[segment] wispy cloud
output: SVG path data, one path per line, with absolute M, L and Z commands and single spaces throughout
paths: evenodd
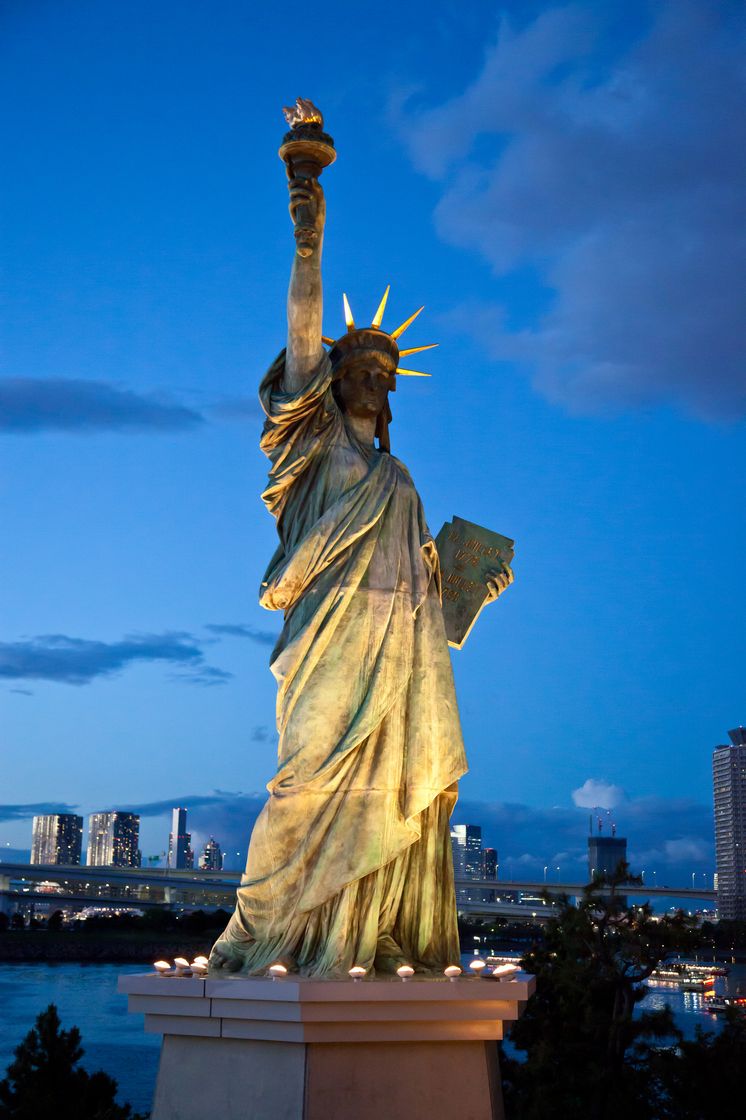
M 78 806 L 60 802 L 46 802 L 22 804 L 0 804 L 0 820 L 5 822 L 26 820 L 38 815 L 69 813 L 75 813 Z
M 135 813 L 143 817 L 157 817 L 171 812 L 174 807 L 183 807 L 188 809 L 191 821 L 192 814 L 196 814 L 202 809 L 231 804 L 244 798 L 243 793 L 214 790 L 208 794 L 193 794 L 183 795 L 161 800 L 110 806 L 119 810 Z
M 136 393 L 104 381 L 67 378 L 33 379 L 35 378 L 0 378 L 0 430 L 13 434 L 31 434 L 41 432 L 91 433 L 105 431 L 137 431 L 170 432 L 192 429 L 204 423 L 204 417 L 198 412 L 162 395 Z
M 262 645 L 274 646 L 278 638 L 278 633 L 259 629 L 246 624 L 207 624 L 204 629 L 217 636 L 243 638 Z
M 208 794 L 184 795 L 159 801 L 128 805 L 126 809 L 143 817 L 167 816 L 175 806 L 185 807 L 188 812 L 188 822 L 195 851 L 211 835 L 218 840 L 227 859 L 226 867 L 240 867 L 245 858 L 252 829 L 261 810 L 266 801 L 266 793 L 245 793 L 215 790 Z
M 471 335 L 496 359 L 516 361 L 531 371 L 539 391 L 574 412 L 672 402 L 704 418 L 746 416 L 746 365 L 743 358 L 743 292 L 746 286 L 746 76 L 743 64 L 746 28 L 741 6 L 673 0 L 653 7 L 653 22 L 640 18 L 644 31 L 632 45 L 618 34 L 616 5 L 580 4 L 549 8 L 530 23 L 503 16 L 480 71 L 458 97 L 434 107 L 397 110 L 401 134 L 416 167 L 443 185 L 434 219 L 443 240 L 481 255 L 501 278 L 534 275 L 541 309 L 527 324 L 525 304 L 518 320 L 509 299 L 455 308 L 450 324 Z
M 206 664 L 199 639 L 185 632 L 168 632 L 160 634 L 134 634 L 112 643 L 57 634 L 37 636 L 13 642 L 0 642 L 0 679 L 42 680 L 75 685 L 86 685 L 98 678 L 109 677 L 136 663 L 163 662 L 179 667 L 179 679 L 201 685 L 224 684 L 233 674 Z
M 255 420 L 263 415 L 257 394 L 249 396 L 241 396 L 225 398 L 211 405 L 209 410 L 211 414 L 220 419 L 240 421 Z

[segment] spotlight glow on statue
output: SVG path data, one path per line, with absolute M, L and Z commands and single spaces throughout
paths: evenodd
M 357 328 L 345 296 L 346 333 L 334 340 L 323 336 L 321 267 L 326 203 L 317 176 L 335 155 L 320 114 L 310 102 L 300 102 L 287 121 L 293 126 L 281 149 L 288 166 L 291 216 L 298 235 L 289 290 L 287 344 L 262 381 L 259 395 L 266 417 L 261 446 L 270 461 L 269 482 L 262 499 L 276 520 L 280 543 L 261 585 L 260 602 L 267 609 L 284 611 L 285 623 L 270 664 L 277 683 L 278 768 L 252 836 L 235 913 L 211 953 L 210 968 L 264 974 L 272 961 L 309 976 L 347 976 L 353 967 L 394 973 L 404 964 L 440 974 L 459 954 L 449 821 L 466 763 L 441 605 L 439 556 L 408 469 L 389 452 L 389 394 L 397 389 L 397 375 L 418 375 L 399 366 L 399 357 L 428 347 L 399 351 L 398 339 L 419 311 L 389 335 L 381 326 L 388 288 L 369 327 Z M 489 590 L 494 599 L 513 579 L 505 564 L 494 572 Z

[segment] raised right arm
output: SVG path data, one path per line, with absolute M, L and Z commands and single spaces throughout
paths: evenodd
M 323 305 L 321 266 L 325 220 L 325 201 L 323 191 L 318 181 L 314 179 L 296 178 L 289 181 L 290 201 L 289 208 L 293 220 L 297 206 L 304 206 L 306 216 L 311 218 L 317 235 L 310 255 L 305 258 L 294 252 L 287 304 L 288 329 L 285 380 L 286 391 L 299 392 L 307 383 L 317 368 L 324 351 L 321 340 Z

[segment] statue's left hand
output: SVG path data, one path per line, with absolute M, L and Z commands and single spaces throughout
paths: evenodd
M 514 580 L 514 575 L 511 567 L 506 563 L 500 562 L 499 566 L 488 573 L 487 578 L 487 588 L 489 596 L 488 602 L 492 602 L 496 600 Z

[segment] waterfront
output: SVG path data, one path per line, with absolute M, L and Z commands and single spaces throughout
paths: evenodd
M 0 1074 L 4 1072 L 13 1055 L 13 1050 L 32 1026 L 36 1015 L 50 1003 L 56 1003 L 65 1030 L 76 1024 L 81 1031 L 85 1053 L 83 1064 L 90 1070 L 103 1069 L 119 1082 L 119 1100 L 128 1100 L 138 1112 L 150 1109 L 158 1061 L 160 1037 L 143 1033 L 143 1016 L 126 1013 L 126 998 L 116 992 L 117 976 L 143 971 L 143 965 L 10 963 L 0 965 L 0 1002 L 3 1012 L 0 1028 Z M 686 1037 L 692 1038 L 698 1025 L 715 1031 L 719 1022 L 706 1010 L 702 994 L 685 992 L 666 985 L 652 985 L 640 1008 L 652 1010 L 668 1004 L 672 1007 L 677 1024 Z M 739 984 L 746 986 L 746 965 L 734 965 L 728 978 L 718 980 L 718 990 L 734 995 Z
M 56 1003 L 64 1030 L 76 1025 L 80 1029 L 85 1053 L 82 1064 L 90 1070 L 102 1069 L 116 1079 L 119 1085 L 119 1101 L 130 1101 L 136 1111 L 148 1111 L 151 1105 L 160 1045 L 160 1036 L 145 1035 L 142 1016 L 127 1014 L 126 998 L 116 992 L 117 978 L 122 973 L 143 972 L 143 965 L 87 964 L 2 963 L 0 967 L 0 1004 L 2 1011 L 0 1026 L 0 1072 L 3 1076 L 15 1048 L 32 1026 L 37 1015 L 51 1003 Z

